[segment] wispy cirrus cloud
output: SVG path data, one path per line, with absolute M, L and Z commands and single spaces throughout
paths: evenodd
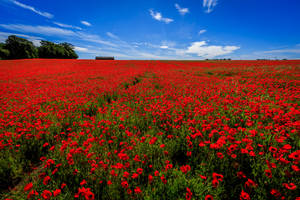
M 172 41 L 162 41 L 160 47 L 159 45 L 150 45 L 153 47 L 158 47 L 159 46 L 160 49 L 166 49 L 173 50 L 176 45 L 176 43 Z
M 293 58 L 300 58 L 300 45 L 298 44 L 294 44 L 296 45 L 285 45 L 281 47 L 274 48 L 270 50 L 265 50 L 252 52 L 254 53 L 252 54 L 258 57 L 259 56 L 265 56 L 266 58 L 271 57 L 271 58 L 275 56 L 275 57 L 279 56 L 280 57 L 284 57 L 288 56 L 288 57 L 293 55 Z
M 81 30 L 83 29 L 77 26 L 70 25 L 57 22 L 53 22 L 54 24 L 63 28 L 69 28 L 74 29 Z
M 195 54 L 200 57 L 209 59 L 224 55 L 229 54 L 241 48 L 237 46 L 221 46 L 211 45 L 207 45 L 206 41 L 201 41 L 199 42 L 194 42 L 189 46 L 185 52 L 186 53 L 191 54 Z
M 13 33 L 9 32 L 0 32 L 0 42 L 5 42 L 5 40 L 6 40 L 8 36 L 13 35 L 17 35 L 15 36 L 21 37 L 27 39 L 32 42 L 34 42 L 32 43 L 36 46 L 40 46 L 40 41 L 44 39 L 41 37 L 32 36 L 24 34 Z
M 163 22 L 167 24 L 174 21 L 173 19 L 169 18 L 164 18 L 160 12 L 153 11 L 152 9 L 149 10 L 151 17 L 152 15 L 152 18 L 158 21 L 159 21 Z
M 120 38 L 114 34 L 110 32 L 107 32 L 106 35 L 113 39 L 119 40 Z
M 217 5 L 217 1 L 219 0 L 203 0 L 203 6 L 206 10 L 205 11 L 206 13 L 210 13 L 214 10 L 212 9 Z
M 43 12 L 38 10 L 32 6 L 24 4 L 20 2 L 15 0 L 11 0 L 11 2 L 18 6 L 31 11 L 37 14 L 47 18 L 53 18 L 54 16 L 54 15 L 47 12 Z
M 18 24 L 0 24 L 0 28 L 1 27 L 5 29 L 19 32 L 26 33 L 31 33 L 50 36 L 52 35 L 67 36 L 73 36 L 76 34 L 71 30 L 69 30 L 55 27 L 47 26 L 37 26 Z
M 295 53 L 299 54 L 299 58 L 300 56 L 300 49 L 298 48 L 299 49 L 295 48 L 292 48 L 288 49 L 279 49 L 275 50 L 263 51 L 259 53 L 270 54 L 285 53 Z
M 80 21 L 83 25 L 88 26 L 92 26 L 90 22 L 84 21 L 82 21 L 84 20 Z
M 0 32 L 0 42 L 6 41 L 4 40 L 8 38 L 7 37 L 11 35 L 15 35 L 21 37 L 31 40 L 41 40 L 44 38 L 40 37 L 32 36 L 24 34 L 21 34 L 9 32 Z
M 180 5 L 176 3 L 175 6 L 175 7 L 181 15 L 185 15 L 185 14 L 189 13 L 189 9 L 188 8 L 184 8 L 180 7 Z
M 189 59 L 193 60 L 209 58 L 213 58 L 229 54 L 240 48 L 241 47 L 235 46 L 219 46 L 207 45 L 206 41 L 196 42 L 192 43 L 185 47 L 178 48 L 174 46 L 177 43 L 170 41 L 165 41 L 160 44 L 155 44 L 147 42 L 134 42 L 130 44 L 125 41 L 119 40 L 123 44 L 115 48 L 107 47 L 102 47 L 100 48 L 96 46 L 81 47 L 75 46 L 76 50 L 83 55 L 87 56 L 91 58 L 98 55 L 109 56 L 114 56 L 118 59 L 155 59 L 178 60 Z M 167 44 L 172 46 L 165 45 Z
M 75 52 L 76 50 L 79 54 L 83 54 L 89 57 L 90 58 L 94 58 L 96 56 L 100 56 L 98 55 L 105 56 L 113 56 L 119 59 L 134 59 L 134 56 L 126 54 L 126 53 L 118 51 L 116 51 L 108 49 L 104 49 L 98 48 L 95 46 L 90 46 L 89 48 L 81 47 L 75 47 Z
M 94 34 L 90 34 L 82 31 L 76 31 L 60 28 L 48 26 L 36 26 L 20 24 L 0 24 L 0 28 L 1 27 L 8 30 L 24 33 L 31 33 L 41 35 L 50 36 L 63 37 L 67 37 L 71 36 L 77 39 L 94 43 L 99 44 L 110 46 L 117 46 L 117 44 L 112 43 L 108 41 L 103 40 L 100 36 Z
M 76 32 L 76 36 L 80 38 L 82 40 L 94 43 L 99 44 L 115 47 L 119 46 L 118 45 L 108 41 L 103 40 L 100 36 L 93 34 L 91 34 L 83 32 Z
M 285 45 L 281 47 L 277 47 L 270 50 L 263 50 L 251 52 L 247 54 L 239 55 L 241 56 L 237 58 L 240 59 L 251 59 L 249 60 L 256 59 L 300 59 L 300 50 L 299 45 L 295 44 L 296 45 Z
M 203 29 L 199 31 L 198 34 L 200 35 L 208 31 L 205 29 Z

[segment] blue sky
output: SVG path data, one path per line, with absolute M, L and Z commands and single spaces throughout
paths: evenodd
M 146 0 L 112 0 L 108 1 L 96 0 L 85 1 L 81 0 L 65 0 L 61 1 L 55 0 L 0 0 L 0 42 L 4 42 L 8 35 L 14 34 L 31 40 L 35 45 L 39 45 L 39 40 L 47 40 L 55 42 L 68 42 L 74 45 L 76 51 L 82 59 L 93 58 L 97 55 L 102 56 L 114 56 L 118 59 L 184 59 L 227 58 L 238 59 L 277 58 L 300 59 L 300 0 Z

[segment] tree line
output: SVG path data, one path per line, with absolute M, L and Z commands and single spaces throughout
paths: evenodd
M 5 42 L 6 43 L 0 43 L 0 60 L 9 59 L 19 59 L 42 58 L 46 58 L 69 59 L 76 59 L 79 57 L 74 50 L 74 46 L 71 44 L 66 42 L 58 44 L 48 41 L 42 40 L 39 47 L 37 47 L 30 41 L 20 37 L 13 35 L 9 35 Z

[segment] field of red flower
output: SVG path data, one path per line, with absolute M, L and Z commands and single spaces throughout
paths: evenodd
M 207 62 L 185 61 L 103 61 L 81 60 L 37 60 L 0 61 L 0 199 L 84 199 L 88 200 L 99 199 L 151 199 L 250 200 L 282 199 L 291 200 L 300 199 L 299 189 L 300 185 L 300 142 L 299 138 L 300 122 L 299 100 L 300 96 L 300 61 L 225 61 Z

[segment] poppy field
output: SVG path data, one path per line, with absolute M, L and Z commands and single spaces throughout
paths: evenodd
M 300 60 L 282 61 L 113 61 L 32 59 L 0 61 L 0 199 L 24 200 L 29 199 L 55 199 L 59 200 L 72 199 L 84 200 L 103 199 L 109 200 L 128 199 L 151 199 L 248 200 L 264 200 L 268 199 L 281 200 L 300 200 L 300 172 L 300 106 Z

